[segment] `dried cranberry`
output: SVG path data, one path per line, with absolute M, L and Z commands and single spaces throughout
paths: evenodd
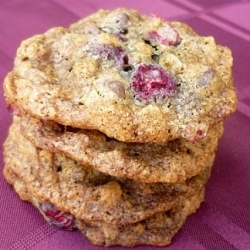
M 194 139 L 199 140 L 204 138 L 206 134 L 205 131 L 204 131 L 201 129 L 199 129 L 196 134 L 196 138 Z
M 74 228 L 75 217 L 68 212 L 63 212 L 59 210 L 56 206 L 50 203 L 41 203 L 39 204 L 40 208 L 47 218 L 51 224 L 61 229 L 69 230 L 73 230 Z
M 149 100 L 160 99 L 164 99 L 171 96 L 176 88 L 176 84 L 175 80 L 172 75 L 167 72 L 161 67 L 157 65 L 151 65 L 141 64 L 137 69 L 132 78 L 131 87 L 135 94 L 135 97 L 141 100 Z
M 13 105 L 12 104 L 8 104 L 7 107 L 7 109 L 12 115 L 21 116 L 21 110 L 17 108 Z
M 186 139 L 191 142 L 196 142 L 201 140 L 206 137 L 207 131 L 207 130 L 206 126 L 202 125 L 197 126 L 187 125 L 182 127 L 182 137 Z
M 179 41 L 179 35 L 177 31 L 169 25 L 167 24 L 164 25 L 164 26 L 160 28 L 156 31 L 152 31 L 150 32 L 149 33 L 150 38 L 159 42 L 166 45 L 177 45 Z

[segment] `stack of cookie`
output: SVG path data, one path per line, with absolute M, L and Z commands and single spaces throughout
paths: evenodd
M 54 28 L 41 35 L 37 35 L 23 42 L 18 50 L 14 68 L 6 77 L 4 84 L 5 96 L 14 118 L 4 145 L 5 177 L 22 199 L 30 202 L 39 209 L 44 218 L 51 224 L 62 229 L 72 230 L 78 228 L 93 244 L 105 246 L 117 245 L 130 246 L 143 244 L 160 246 L 167 245 L 182 226 L 188 215 L 195 212 L 204 198 L 205 184 L 209 178 L 219 140 L 223 131 L 223 120 L 235 111 L 237 102 L 231 73 L 232 61 L 231 53 L 228 48 L 216 45 L 212 37 L 200 37 L 187 25 L 177 22 L 168 22 L 154 16 L 149 17 L 141 15 L 137 11 L 120 8 L 112 11 L 102 10 L 72 25 L 67 29 L 60 27 Z

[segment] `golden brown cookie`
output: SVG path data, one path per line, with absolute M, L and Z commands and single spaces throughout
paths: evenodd
M 70 230 L 79 229 L 88 240 L 95 245 L 104 246 L 120 245 L 123 246 L 148 245 L 163 246 L 170 244 L 173 237 L 182 227 L 188 215 L 195 212 L 199 207 L 204 198 L 204 186 L 200 186 L 192 195 L 188 196 L 180 203 L 164 212 L 156 213 L 142 220 L 135 223 L 124 225 L 112 224 L 101 221 L 86 221 L 76 218 L 68 212 L 64 212 L 60 210 L 53 204 L 43 200 L 31 191 L 32 187 L 22 180 L 7 167 L 5 170 L 5 176 L 9 183 L 12 184 L 18 194 L 23 200 L 31 202 L 34 206 L 38 208 L 48 223 L 60 229 Z
M 157 213 L 146 219 L 137 223 L 124 226 L 112 225 L 105 223 L 88 223 L 76 220 L 76 225 L 82 232 L 93 244 L 101 246 L 107 246 L 118 245 L 131 247 L 137 245 L 144 245 L 165 246 L 171 243 L 171 240 L 182 227 L 189 215 L 196 212 L 204 198 L 204 187 L 201 191 L 197 192 L 192 196 L 185 199 L 181 205 L 175 207 L 168 211 L 161 213 Z
M 213 162 L 219 139 L 223 131 L 223 124 L 217 124 L 209 130 L 206 137 L 198 142 L 193 143 L 183 139 L 177 139 L 161 145 L 157 144 L 143 143 L 123 143 L 116 140 L 112 139 L 97 131 L 76 129 L 71 127 L 67 127 L 51 122 L 47 122 L 27 117 L 22 117 L 22 134 L 38 147 L 57 153 L 62 153 L 84 165 L 89 165 L 95 169 L 116 177 L 124 177 L 145 182 L 181 182 L 196 175 L 205 168 L 209 164 Z
M 197 175 L 185 181 L 173 184 L 169 183 L 143 183 L 123 178 L 116 178 L 100 172 L 86 165 L 82 165 L 62 155 L 50 152 L 36 147 L 21 135 L 20 130 L 19 118 L 16 117 L 13 124 L 10 129 L 9 135 L 4 145 L 4 159 L 5 163 L 4 174 L 10 183 L 14 182 L 8 178 L 9 175 L 14 176 L 26 185 L 30 193 L 39 199 L 55 205 L 63 212 L 68 212 L 77 218 L 86 221 L 101 221 L 114 224 L 126 225 L 140 221 L 158 212 L 166 211 L 182 203 L 188 197 L 192 196 L 196 191 L 201 189 L 205 184 L 210 174 L 211 164 L 209 161 L 206 168 Z
M 21 110 L 22 113 L 27 113 L 37 118 L 49 120 L 68 126 L 98 130 L 110 137 L 125 142 L 151 142 L 162 143 L 172 139 L 183 137 L 190 141 L 197 141 L 205 137 L 211 125 L 216 124 L 235 111 L 237 101 L 233 84 L 231 51 L 227 48 L 216 44 L 212 37 L 201 37 L 185 24 L 178 22 L 169 22 L 154 16 L 144 16 L 135 11 L 126 9 L 117 9 L 112 11 L 101 10 L 94 14 L 79 21 L 68 28 L 58 27 L 24 41 L 18 50 L 14 68 L 8 75 L 4 82 L 5 97 L 10 104 Z

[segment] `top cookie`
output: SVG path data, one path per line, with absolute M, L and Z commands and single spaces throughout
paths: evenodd
M 52 120 L 61 124 L 79 128 L 99 130 L 109 136 L 125 142 L 152 142 L 161 143 L 176 138 L 183 137 L 190 141 L 196 141 L 204 137 L 210 125 L 221 121 L 236 109 L 236 99 L 231 68 L 232 64 L 232 57 L 229 49 L 216 44 L 212 37 L 199 37 L 188 25 L 178 22 L 168 22 L 154 16 L 144 16 L 133 10 L 120 8 L 112 11 L 102 10 L 72 25 L 68 29 L 60 27 L 54 28 L 41 35 L 37 35 L 23 42 L 18 50 L 13 71 L 7 75 L 4 83 L 5 95 L 8 102 L 22 111 L 41 119 Z

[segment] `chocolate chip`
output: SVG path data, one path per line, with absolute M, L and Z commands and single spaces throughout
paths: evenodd
M 158 64 L 159 62 L 160 56 L 156 54 L 153 54 L 151 57 L 153 61 L 157 62 Z
M 125 94 L 125 89 L 122 82 L 118 81 L 111 81 L 107 83 L 108 88 L 112 91 L 120 98 L 125 99 L 126 95 Z
M 215 70 L 211 68 L 210 68 L 205 71 L 203 73 L 200 77 L 198 81 L 197 87 L 199 88 L 203 88 L 208 86 L 211 82 L 213 79 L 215 75 Z
M 124 31 L 128 24 L 129 20 L 129 18 L 127 14 L 123 12 L 119 12 L 121 13 L 117 13 L 114 19 L 115 19 L 115 21 L 117 28 L 118 29 L 122 32 Z

